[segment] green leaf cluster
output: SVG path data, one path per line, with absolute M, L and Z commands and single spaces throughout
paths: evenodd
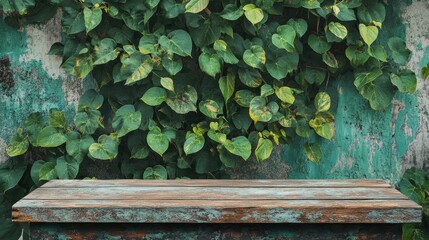
M 235 161 L 246 160 L 252 156 L 261 161 L 268 159 L 277 145 L 288 144 L 298 138 L 306 139 L 302 147 L 310 161 L 320 162 L 323 152 L 313 136 L 332 139 L 335 133 L 335 105 L 331 104 L 331 93 L 325 90 L 330 82 L 352 73 L 357 91 L 369 102 L 369 106 L 376 110 L 384 110 L 389 106 L 396 90 L 406 93 L 415 93 L 417 86 L 416 75 L 404 67 L 410 57 L 410 52 L 402 39 L 395 37 L 383 44 L 377 40 L 387 13 L 383 1 L 362 0 L 348 1 L 255 1 L 163 0 L 140 2 L 131 0 L 81 1 L 8 1 L 0 3 L 3 11 L 11 17 L 16 13 L 28 16 L 29 23 L 36 22 L 29 16 L 38 15 L 48 17 L 38 8 L 41 3 L 62 10 L 63 41 L 53 45 L 49 53 L 63 56 L 62 68 L 68 73 L 79 78 L 92 77 L 97 84 L 97 90 L 90 90 L 82 96 L 72 123 L 66 123 L 65 115 L 56 109 L 50 110 L 47 124 L 40 113 L 31 115 L 23 129 L 19 129 L 10 142 L 7 152 L 11 157 L 18 157 L 35 148 L 62 149 L 54 161 L 44 159 L 42 181 L 60 177 L 75 177 L 77 165 L 86 159 L 119 161 L 127 166 L 132 158 L 143 162 L 150 160 L 153 164 L 139 164 L 143 167 L 166 166 L 168 179 L 196 174 L 217 173 L 228 167 L 235 166 Z M 130 176 L 129 167 L 124 167 L 124 175 Z M 59 174 L 55 169 L 69 172 Z
M 368 107 L 377 110 L 385 110 L 390 104 L 396 91 L 413 94 L 417 88 L 417 76 L 405 67 L 411 53 L 402 39 L 394 37 L 383 43 L 379 38 L 386 15 L 385 1 L 377 0 L 331 1 L 325 0 L 271 0 L 263 1 L 155 0 L 147 1 L 125 0 L 88 0 L 84 1 L 64 0 L 18 0 L 0 2 L 0 8 L 6 15 L 7 22 L 18 27 L 20 22 L 39 23 L 48 20 L 57 9 L 62 10 L 63 41 L 54 44 L 49 53 L 64 58 L 61 66 L 67 73 L 78 78 L 92 78 L 96 84 L 96 90 L 89 90 L 82 96 L 71 122 L 59 109 L 53 109 L 47 114 L 33 112 L 11 139 L 7 151 L 12 160 L 0 167 L 5 174 L 0 174 L 1 191 L 11 191 L 19 186 L 27 169 L 31 174 L 27 189 L 38 186 L 47 180 L 81 178 L 81 168 L 88 161 L 109 161 L 122 172 L 123 177 L 141 179 L 216 178 L 225 177 L 225 170 L 253 157 L 258 161 L 266 161 L 278 146 L 304 139 L 302 148 L 309 160 L 316 163 L 321 161 L 323 153 L 318 137 L 329 140 L 335 137 L 335 94 L 327 90 L 331 84 L 345 76 L 351 76 L 357 91 L 368 101 Z M 24 15 L 17 21 L 13 16 Z
M 406 170 L 401 180 L 398 184 L 398 189 L 406 196 L 418 204 L 422 206 L 423 210 L 422 219 L 422 224 L 404 224 L 403 229 L 403 240 L 424 240 L 429 238 L 429 174 L 425 171 L 421 169 L 415 168 L 410 169 Z

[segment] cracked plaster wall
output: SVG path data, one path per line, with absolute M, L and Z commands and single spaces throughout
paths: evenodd
M 429 171 L 429 82 L 422 81 L 419 73 L 419 90 L 416 95 L 396 94 L 391 107 L 384 112 L 369 111 L 368 103 L 361 98 L 356 91 L 351 80 L 353 76 L 345 76 L 328 90 L 334 95 L 333 106 L 336 111 L 336 136 L 331 142 L 321 140 L 324 152 L 322 163 L 314 164 L 307 161 L 301 150 L 301 142 L 277 149 L 270 160 L 260 164 L 253 160 L 243 163 L 238 169 L 230 172 L 233 177 L 242 178 L 376 178 L 387 179 L 394 183 L 398 181 L 403 171 L 412 166 L 423 167 Z M 0 19 L 0 58 L 6 56 L 10 58 L 16 86 L 6 90 L 0 88 L 0 111 L 4 114 L 0 121 L 0 161 L 7 159 L 4 153 L 5 143 L 17 127 L 21 126 L 26 114 L 35 111 L 45 111 L 53 107 L 65 110 L 69 118 L 73 115 L 76 103 L 82 91 L 82 82 L 69 77 L 59 68 L 60 58 L 46 55 L 51 44 L 60 40 L 60 13 L 44 26 L 28 26 L 19 32 L 10 28 Z M 388 0 L 388 16 L 382 32 L 382 38 L 386 39 L 391 36 L 405 37 L 409 47 L 414 53 L 408 66 L 417 72 L 429 61 L 429 0 L 411 1 Z

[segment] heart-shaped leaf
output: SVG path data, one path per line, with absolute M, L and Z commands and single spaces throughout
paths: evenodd
M 96 159 L 103 160 L 112 160 L 117 157 L 119 143 L 117 137 L 110 135 L 112 136 L 105 135 L 101 135 L 98 139 L 98 143 L 94 143 L 90 145 L 89 150 L 89 156 Z

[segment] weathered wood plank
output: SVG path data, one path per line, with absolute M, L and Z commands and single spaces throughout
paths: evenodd
M 401 240 L 401 226 L 393 224 L 367 225 L 337 225 L 315 224 L 311 225 L 277 224 L 241 224 L 239 225 L 223 224 L 125 224 L 53 224 L 31 224 L 31 230 L 30 234 L 33 239 L 44 239 L 57 240 L 61 239 L 86 240 L 103 240 L 110 239 L 133 240 L 149 239 L 156 240 L 186 240 L 196 239 L 241 240 L 245 239 L 260 240 L 266 240 L 270 239 L 281 240 L 301 240 L 305 239 L 320 240 L 342 240 L 346 239 L 363 240 Z
M 99 222 L 109 223 L 113 222 L 124 223 L 338 223 L 413 223 L 421 221 L 421 207 L 411 201 L 399 200 L 372 200 L 364 201 L 353 200 L 345 201 L 321 200 L 257 201 L 214 201 L 210 200 L 204 201 L 160 201 L 94 200 L 90 201 L 82 200 L 59 201 L 53 200 L 24 200 L 16 204 L 13 208 L 12 217 L 15 222 Z
M 43 185 L 42 188 L 64 188 L 68 187 L 81 188 L 106 187 L 177 187 L 185 186 L 190 187 L 248 187 L 250 186 L 255 188 L 259 187 L 264 188 L 316 188 L 320 187 L 329 188 L 352 188 L 357 187 L 380 188 L 390 188 L 391 186 L 383 180 L 358 180 L 360 179 L 352 180 L 197 180 L 136 180 L 116 179 L 114 180 L 69 180 L 65 181 L 61 180 L 53 180 Z
M 68 200 L 73 199 L 94 199 L 141 200 L 190 200 L 194 199 L 209 200 L 213 200 L 217 199 L 224 200 L 242 200 L 283 199 L 290 200 L 333 199 L 351 200 L 358 199 L 407 199 L 406 197 L 393 188 L 365 188 L 361 187 L 357 188 L 307 188 L 303 189 L 295 188 L 255 188 L 247 187 L 237 188 L 225 187 L 217 188 L 195 187 L 122 187 L 76 188 L 71 187 L 67 188 L 55 188 L 55 190 L 48 188 L 40 188 L 26 196 L 24 199 Z

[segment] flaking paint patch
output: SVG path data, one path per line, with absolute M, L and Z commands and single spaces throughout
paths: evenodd
M 0 163 L 6 162 L 5 161 L 9 158 L 8 157 L 6 153 L 6 149 L 7 145 L 5 141 L 4 140 L 0 138 Z
M 27 36 L 27 50 L 24 55 L 20 56 L 19 62 L 26 62 L 34 60 L 36 61 L 40 61 L 43 68 L 51 78 L 59 80 L 63 78 L 62 90 L 63 90 L 66 103 L 76 105 L 82 93 L 82 85 L 80 80 L 75 79 L 67 74 L 60 66 L 62 62 L 62 56 L 48 55 L 51 46 L 55 43 L 61 41 L 61 24 L 62 12 L 58 11 L 54 18 L 50 20 L 44 25 L 28 25 L 25 29 Z
M 404 171 L 413 166 L 426 169 L 429 172 L 429 85 L 429 81 L 424 81 L 421 76 L 421 68 L 429 62 L 429 31 L 427 31 L 429 24 L 427 9 L 429 9 L 429 1 L 413 1 L 411 5 L 407 6 L 403 10 L 403 22 L 407 25 L 406 34 L 407 45 L 413 53 L 412 54 L 408 67 L 415 71 L 419 80 L 417 97 L 418 103 L 418 116 L 407 116 L 407 123 L 404 127 L 405 136 L 409 136 L 409 130 L 406 126 L 412 126 L 415 124 L 413 121 L 415 117 L 420 123 L 416 134 L 405 154 L 403 158 L 400 171 Z
M 60 78 L 65 78 L 67 75 L 60 67 L 62 60 L 61 56 L 48 55 L 51 46 L 55 43 L 61 41 L 61 19 L 62 15 L 60 10 L 53 19 L 49 20 L 46 24 L 40 25 L 30 25 L 26 26 L 25 31 L 27 35 L 27 49 L 24 55 L 21 56 L 19 60 L 21 62 L 28 62 L 34 60 L 42 62 L 42 67 L 52 78 L 56 79 Z

